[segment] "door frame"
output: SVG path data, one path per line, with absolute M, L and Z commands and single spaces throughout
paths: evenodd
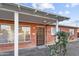
M 41 45 L 37 45 L 37 28 L 39 27 L 44 28 L 44 36 L 45 34 L 44 39 L 44 44 L 42 45 L 45 45 L 46 41 L 46 26 L 36 26 L 36 46 L 40 46 Z

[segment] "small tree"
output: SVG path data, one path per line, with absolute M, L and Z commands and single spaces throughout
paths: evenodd
M 60 55 L 66 55 L 67 49 L 66 49 L 68 41 L 69 34 L 70 33 L 61 31 L 57 33 L 58 39 L 57 45 L 58 43 L 60 47 Z
M 69 33 L 61 31 L 59 31 L 59 33 L 58 31 L 56 35 L 57 35 L 58 42 L 54 42 L 56 43 L 53 45 L 47 46 L 51 49 L 50 50 L 51 55 L 66 55 L 67 49 L 66 48 L 68 41 Z

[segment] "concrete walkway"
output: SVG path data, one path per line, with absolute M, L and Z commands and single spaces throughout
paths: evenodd
M 69 44 L 68 43 L 67 52 L 67 56 L 79 56 L 79 41 L 75 41 L 77 42 L 73 42 Z
M 14 52 L 12 51 L 8 51 L 10 52 L 0 52 L 0 56 L 14 56 Z
M 29 49 L 20 49 L 19 52 L 19 56 L 49 56 L 49 52 L 47 51 L 49 51 L 47 47 L 45 46 L 39 47 L 41 46 Z M 67 51 L 67 56 L 79 56 L 79 41 L 75 42 L 73 42 L 68 44 Z M 13 56 L 13 54 L 14 56 L 13 51 L 8 52 L 0 53 L 0 56 Z
M 40 46 L 35 48 L 29 49 L 23 49 L 18 51 L 20 51 L 19 54 L 21 56 L 48 56 L 49 55 L 48 48 L 45 46 Z

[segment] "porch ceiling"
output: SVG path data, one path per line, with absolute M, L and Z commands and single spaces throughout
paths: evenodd
M 53 14 L 48 14 L 45 12 L 44 12 L 37 10 L 37 12 L 35 12 L 35 9 L 30 8 L 22 6 L 20 6 L 20 9 L 17 4 L 10 4 L 4 3 L 6 4 L 3 3 L 1 4 L 0 5 L 0 18 L 2 19 L 9 20 L 13 20 L 14 18 L 14 13 L 13 12 L 9 12 L 12 11 L 18 11 L 19 13 L 19 21 L 26 22 L 38 23 L 43 24 L 51 24 L 56 22 L 56 20 L 63 21 L 63 20 L 67 20 L 70 18 L 66 17 Z M 11 10 L 9 11 L 6 11 L 8 10 L 2 10 L 4 9 L 5 9 Z
M 51 19 L 47 19 L 39 17 L 31 16 L 32 15 L 28 16 L 30 15 L 19 14 L 19 21 L 25 22 L 29 22 L 42 24 L 51 24 L 55 22 L 55 20 L 52 21 Z M 14 14 L 15 13 L 11 12 L 0 10 L 0 19 L 7 20 L 12 20 L 12 22 L 14 18 Z

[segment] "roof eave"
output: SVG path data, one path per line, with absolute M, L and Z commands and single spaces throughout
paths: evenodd
M 34 15 L 34 14 L 37 15 L 50 18 L 53 19 L 58 19 L 60 21 L 71 19 L 68 17 L 62 16 L 54 14 L 50 14 L 39 10 L 36 11 L 38 12 L 34 13 L 36 9 L 35 9 L 28 7 L 27 7 L 20 5 L 21 10 L 19 10 L 18 4 L 10 3 L 2 3 L 0 6 L 1 7 L 12 9 L 12 8 L 9 8 L 12 7 L 13 7 L 13 9 L 13 10 L 18 11 L 27 12 L 24 10 L 30 11 L 30 13 Z M 7 6 L 5 5 L 10 6 L 8 7 L 4 7 Z M 29 12 L 28 11 L 28 13 L 29 13 Z M 46 15 L 47 14 L 49 15 Z

